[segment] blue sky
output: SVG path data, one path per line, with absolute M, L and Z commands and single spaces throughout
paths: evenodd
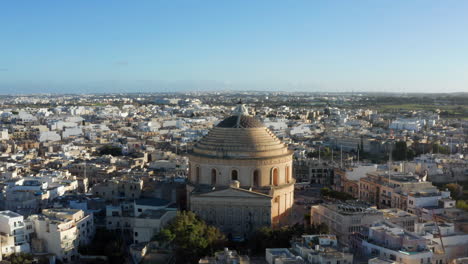
M 235 89 L 244 90 L 351 91 L 438 92 L 468 92 L 468 1 L 407 1 L 403 0 L 373 1 L 310 1 L 257 1 L 253 0 L 219 1 L 198 0 L 106 1 L 23 1 L 8 0 L 0 2 L 0 93 L 91 92 L 116 92 L 205 90 L 218 90 Z

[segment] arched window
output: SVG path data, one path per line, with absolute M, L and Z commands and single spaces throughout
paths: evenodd
M 272 179 L 272 183 L 274 186 L 278 186 L 279 184 L 279 173 L 278 168 L 273 168 L 272 171 L 272 176 L 271 174 Z
M 231 175 L 231 180 L 234 180 L 232 181 L 237 180 L 238 180 L 238 171 L 236 170 L 232 170 Z
M 217 170 L 216 169 L 212 169 L 211 172 L 211 185 L 216 185 Z
M 289 166 L 286 166 L 285 170 L 286 180 L 287 183 L 290 183 L 290 170 Z
M 199 184 L 200 182 L 200 168 L 198 165 L 196 168 L 196 183 Z
M 254 187 L 258 187 L 259 185 L 259 171 L 257 170 L 255 170 L 253 174 L 253 185 Z

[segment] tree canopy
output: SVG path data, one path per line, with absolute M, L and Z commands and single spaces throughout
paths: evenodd
M 463 194 L 463 189 L 461 185 L 454 183 L 449 183 L 451 184 L 446 184 L 444 187 L 449 190 L 452 198 L 455 199 L 460 199 Z
M 170 222 L 166 228 L 162 229 L 155 239 L 175 250 L 177 263 L 197 263 L 201 257 L 208 255 L 212 255 L 216 249 L 221 249 L 226 241 L 225 236 L 215 227 L 208 225 L 202 220 L 197 217 L 193 212 L 183 212 L 178 213 L 176 217 Z
M 456 208 L 462 209 L 466 211 L 468 211 L 468 203 L 466 201 L 462 200 L 458 200 L 456 203 Z
M 442 146 L 436 143 L 435 142 L 432 146 L 432 152 L 434 153 L 445 154 L 449 154 L 450 152 L 449 148 L 444 146 Z
M 322 147 L 324 148 L 320 148 L 317 150 L 310 152 L 307 153 L 307 157 L 310 158 L 318 158 L 319 156 L 324 159 L 328 159 L 331 158 L 332 153 L 330 148 L 328 147 Z
M 118 232 L 101 229 L 97 229 L 93 241 L 88 245 L 84 246 L 80 246 L 78 250 L 80 254 L 87 255 L 100 255 L 107 256 L 111 264 L 112 263 L 118 263 L 125 260 L 124 247 L 125 249 L 125 243 L 122 237 Z
M 118 146 L 110 145 L 104 145 L 99 151 L 100 155 L 104 155 L 121 156 L 122 154 L 122 148 Z
M 407 160 L 412 160 L 414 157 L 416 155 L 414 150 L 407 147 L 407 146 L 406 142 L 400 141 L 395 143 L 395 148 L 392 152 L 392 156 L 394 160 L 398 161 Z
M 7 259 L 13 264 L 28 264 L 33 263 L 33 257 L 31 254 L 23 253 L 12 253 Z
M 329 189 L 330 188 L 322 188 L 320 191 L 320 195 L 328 197 L 333 198 L 344 201 L 349 200 L 351 200 L 356 199 L 353 196 L 347 193 L 343 192 L 341 192 Z

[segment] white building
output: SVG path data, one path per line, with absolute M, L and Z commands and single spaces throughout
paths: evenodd
M 79 136 L 83 135 L 83 129 L 81 127 L 77 127 L 75 128 L 65 128 L 65 129 L 62 134 L 62 135 L 64 139 L 73 136 Z
M 4 130 L 0 131 L 0 140 L 8 140 L 9 138 L 8 130 L 6 129 L 2 129 Z
M 2 256 L 7 256 L 14 253 L 30 253 L 30 248 L 25 230 L 26 229 L 24 221 L 23 216 L 17 213 L 10 211 L 0 211 L 0 235 L 1 243 L 0 248 Z
M 127 230 L 133 233 L 133 240 L 135 244 L 145 242 L 149 242 L 153 236 L 157 234 L 166 224 L 176 216 L 178 210 L 174 207 L 169 207 L 172 202 L 161 199 L 155 198 L 147 198 L 143 199 L 138 199 L 131 203 L 122 203 L 118 206 L 106 206 L 106 228 L 109 230 Z
M 299 256 L 311 264 L 332 263 L 353 264 L 353 254 L 348 252 L 344 252 L 338 245 L 338 241 L 335 235 L 324 234 L 322 235 L 304 235 L 299 239 L 292 243 L 292 252 Z
M 378 257 L 382 259 L 394 261 L 404 264 L 433 264 L 437 258 L 435 254 L 429 249 L 426 238 L 417 235 L 407 231 L 397 225 L 384 221 L 372 225 L 368 230 L 361 232 L 361 236 L 356 234 L 353 238 L 354 247 L 358 248 L 358 252 L 366 256 Z
M 92 214 L 85 215 L 84 211 L 75 209 L 44 209 L 41 214 L 29 216 L 28 221 L 32 222 L 32 224 L 36 236 L 44 251 L 43 253 L 51 253 L 56 255 L 57 259 L 65 263 L 76 260 L 79 256 L 78 251 L 78 246 L 90 243 L 95 233 L 95 228 Z
M 54 131 L 44 131 L 46 132 L 41 132 L 39 135 L 39 140 L 40 142 L 53 141 L 59 141 L 61 140 L 61 136 Z
M 297 257 L 287 249 L 285 248 L 267 248 L 266 251 L 265 255 L 265 259 L 268 264 L 297 264 L 301 264 L 305 263 L 303 259 L 301 257 L 297 256 Z
M 397 119 L 391 123 L 389 127 L 390 129 L 399 130 L 409 130 L 417 132 L 418 131 L 425 125 L 425 120 L 413 119 Z
M 450 198 L 450 191 L 433 191 L 429 190 L 428 192 L 412 192 L 408 194 L 407 199 L 407 210 L 412 213 L 418 213 L 422 208 L 429 207 L 437 207 L 439 204 L 439 200 Z

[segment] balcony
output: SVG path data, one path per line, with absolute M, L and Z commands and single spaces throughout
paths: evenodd
M 77 240 L 67 239 L 66 240 L 62 240 L 61 243 L 61 247 L 64 251 L 68 251 L 74 249 L 75 247 L 75 241 Z
M 14 230 L 13 235 L 16 236 L 24 235 L 24 231 L 22 230 Z

